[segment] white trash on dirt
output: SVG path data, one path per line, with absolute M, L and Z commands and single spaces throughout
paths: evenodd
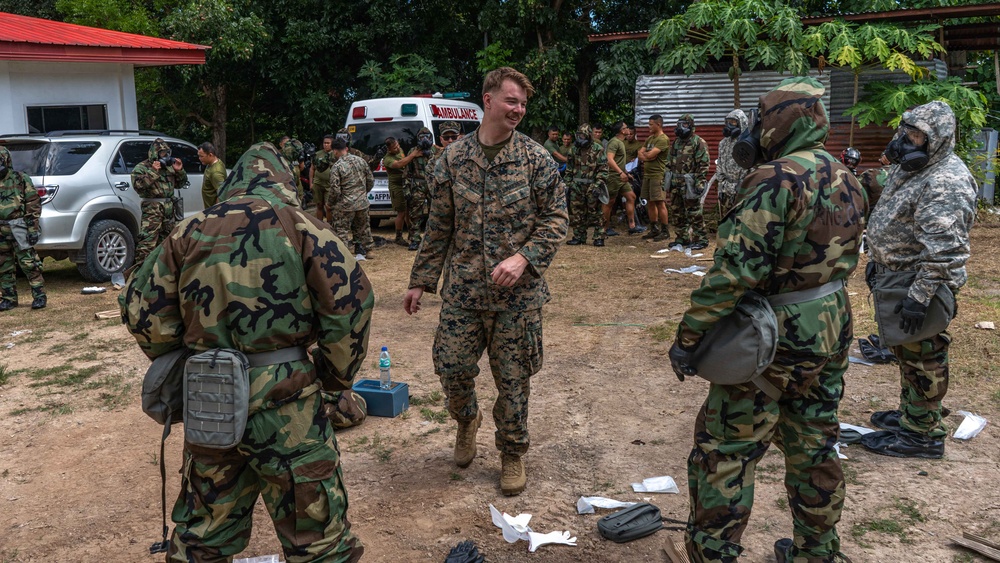
M 968 440 L 979 434 L 982 429 L 986 426 L 987 421 L 984 417 L 965 411 L 960 410 L 956 412 L 966 417 L 953 434 L 953 439 Z
M 81 289 L 81 294 L 97 294 L 106 292 L 107 289 L 105 287 L 95 286 L 89 286 Z
M 681 269 L 671 268 L 664 269 L 664 273 L 669 273 L 692 274 L 700 277 L 706 275 L 707 268 L 700 266 L 696 265 L 692 265 Z
M 535 552 L 538 547 L 547 544 L 559 544 L 575 546 L 577 537 L 572 537 L 569 531 L 555 531 L 543 534 L 534 532 L 528 525 L 532 517 L 531 514 L 523 513 L 513 517 L 506 513 L 501 513 L 490 503 L 490 509 L 492 521 L 497 527 L 501 528 L 504 539 L 510 544 L 522 540 L 529 542 L 529 552 Z
M 23 330 L 18 330 L 13 332 L 9 334 L 10 337 L 14 337 L 14 338 L 27 334 L 31 334 L 33 330 L 29 329 L 25 329 Z
M 577 503 L 578 514 L 591 514 L 595 513 L 595 508 L 622 508 L 634 505 L 636 502 L 625 502 L 598 496 L 588 497 L 581 496 Z
M 862 435 L 870 433 L 875 432 L 875 430 L 867 427 L 853 425 L 848 423 L 840 422 L 840 430 L 852 430 Z
M 279 555 L 273 554 L 274 555 L 259 556 L 248 558 L 235 559 L 233 563 L 286 563 L 280 559 Z
M 645 478 L 641 483 L 632 483 L 633 492 L 666 493 L 678 494 L 679 490 L 673 478 L 669 476 Z
M 995 330 L 996 328 L 994 322 L 990 321 L 982 321 L 975 323 L 974 327 L 978 329 L 989 330 Z

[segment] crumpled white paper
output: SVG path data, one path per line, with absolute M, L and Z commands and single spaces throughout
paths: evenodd
M 515 517 L 502 513 L 490 504 L 491 517 L 494 524 L 501 529 L 505 540 L 509 543 L 514 543 L 520 540 L 529 541 L 529 552 L 535 552 L 540 545 L 553 544 L 576 545 L 576 537 L 572 537 L 568 531 L 556 531 L 543 534 L 532 531 L 528 524 L 532 518 L 532 514 L 522 513 Z
M 259 556 L 248 558 L 235 559 L 233 563 L 284 563 L 284 562 L 279 555 L 273 554 L 274 555 Z
M 840 430 L 853 430 L 857 432 L 862 435 L 874 432 L 876 430 L 866 427 L 853 425 L 848 423 L 840 422 Z
M 953 438 L 963 440 L 968 440 L 976 436 L 986 426 L 987 421 L 984 417 L 962 410 L 956 412 L 966 417 L 954 433 Z
M 671 493 L 678 494 L 679 490 L 673 478 L 669 476 L 645 478 L 641 483 L 632 483 L 633 491 L 636 492 L 662 493 Z
M 707 268 L 700 266 L 696 265 L 692 265 L 681 269 L 671 268 L 664 269 L 664 273 L 669 273 L 692 274 L 700 277 L 706 275 Z
M 590 497 L 585 497 L 581 496 L 577 503 L 578 514 L 591 514 L 595 513 L 595 508 L 622 508 L 634 505 L 636 502 L 625 502 L 598 496 Z
M 366 257 L 364 255 L 358 254 L 355 257 L 356 261 L 366 261 Z
M 840 446 L 848 447 L 847 445 L 840 443 L 842 442 L 838 442 L 834 444 L 834 448 L 838 455 L 838 459 L 844 460 L 849 459 L 846 455 L 842 453 L 840 449 L 842 447 Z

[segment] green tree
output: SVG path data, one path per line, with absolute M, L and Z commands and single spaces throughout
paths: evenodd
M 358 76 L 367 80 L 367 85 L 373 96 L 378 97 L 407 96 L 417 93 L 431 93 L 446 88 L 448 81 L 441 76 L 437 68 L 428 60 L 415 53 L 401 55 L 396 53 L 389 58 L 388 70 L 383 70 L 382 65 L 375 61 L 368 61 L 362 68 Z

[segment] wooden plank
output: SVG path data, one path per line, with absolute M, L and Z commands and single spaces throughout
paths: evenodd
M 670 538 L 663 549 L 671 563 L 690 563 L 686 550 L 685 542 L 681 539 L 676 539 Z
M 1000 561 L 1000 550 L 992 548 L 986 545 L 981 544 L 976 541 L 964 538 L 950 537 L 951 541 L 961 546 L 971 550 L 989 558 L 995 561 Z
M 102 311 L 95 313 L 95 318 L 98 320 L 104 320 L 109 319 L 120 318 L 121 314 L 121 311 L 117 309 L 113 310 Z
M 972 534 L 968 532 L 963 532 L 963 537 L 967 539 L 972 540 L 984 545 L 993 549 L 1000 550 L 1000 544 L 995 543 L 990 541 L 983 537 Z

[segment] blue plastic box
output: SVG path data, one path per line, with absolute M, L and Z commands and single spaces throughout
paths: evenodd
M 353 390 L 362 396 L 366 401 L 368 415 L 393 418 L 409 408 L 408 389 L 408 384 L 399 382 L 390 382 L 390 389 L 381 389 L 379 380 L 362 379 L 354 383 Z

